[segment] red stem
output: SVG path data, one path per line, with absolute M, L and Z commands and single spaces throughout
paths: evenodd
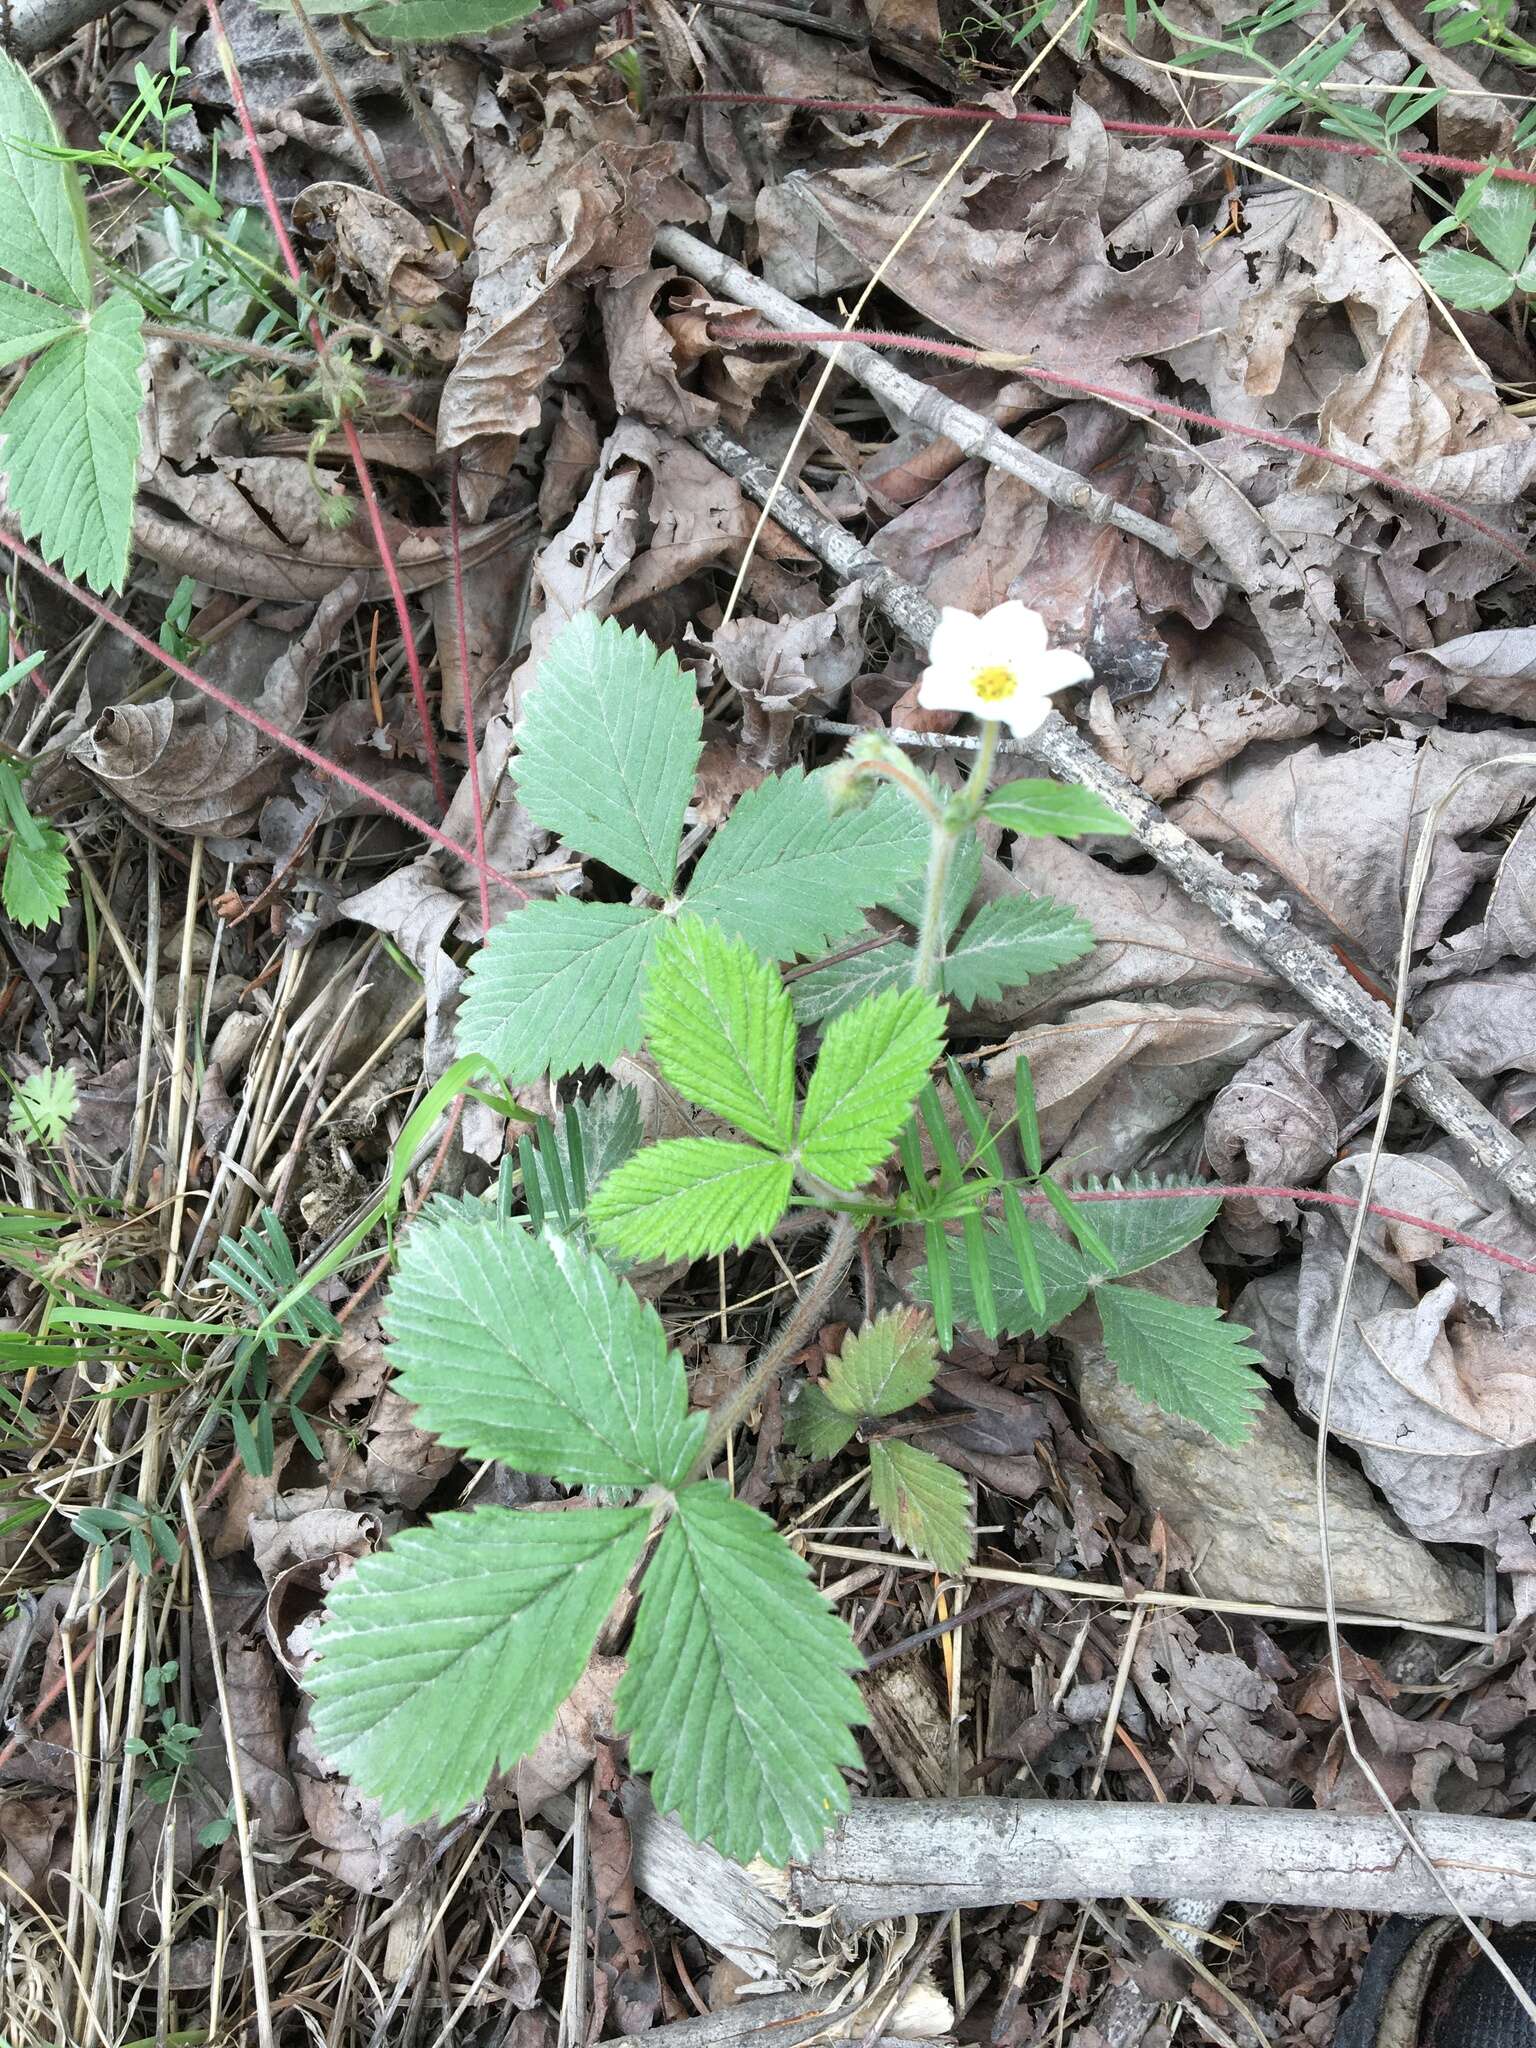
M 428 704 L 425 681 L 403 587 L 366 460 L 353 423 L 344 413 L 341 422 L 397 617 L 435 795 L 441 810 L 447 811 L 448 797 Z M 209 20 L 267 216 L 288 272 L 302 299 L 303 275 L 277 201 L 266 160 L 252 120 L 235 57 L 223 23 L 218 0 L 207 0 Z M 309 313 L 308 326 L 317 355 L 329 361 L 329 346 L 315 314 Z
M 451 457 L 449 479 L 449 519 L 456 644 L 463 703 L 463 714 L 477 854 L 479 858 L 478 876 L 483 932 L 488 936 L 491 924 L 489 889 L 485 859 L 485 831 L 474 718 L 473 693 L 470 681 L 459 521 L 459 455 L 456 450 Z
M 1031 358 L 882 330 L 842 329 L 791 330 L 738 328 L 714 323 L 709 331 L 716 342 L 780 345 L 858 343 L 872 347 L 915 352 L 1000 369 L 1015 369 L 1023 378 L 1090 396 L 1118 405 L 1245 438 L 1362 475 L 1388 491 L 1411 498 L 1441 516 L 1472 529 L 1523 569 L 1535 566 L 1529 553 L 1463 508 L 1442 497 L 1355 458 L 1292 435 L 1222 418 L 1168 401 L 1097 384 L 1037 363 Z
M 166 651 L 93 594 L 70 581 L 18 539 L 0 527 L 0 546 L 128 639 L 157 664 L 188 683 L 239 720 L 254 728 L 273 744 L 357 794 L 480 873 L 481 859 L 410 809 L 285 732 Z M 484 867 L 485 873 L 526 901 L 526 892 L 493 867 Z
M 939 107 L 912 103 L 803 98 L 797 96 L 723 91 L 710 91 L 677 96 L 682 101 L 724 104 L 752 104 L 786 106 L 813 112 L 863 114 L 880 118 L 898 117 L 941 121 L 956 120 L 974 124 L 1070 126 L 1072 116 L 1024 109 L 1009 111 L 970 107 Z M 1105 129 L 1116 134 L 1249 148 L 1306 150 L 1348 157 L 1382 157 L 1385 153 L 1368 143 L 1264 131 L 1243 139 L 1233 130 L 1100 117 Z M 1473 177 L 1491 167 L 1482 161 L 1430 152 L 1406 150 L 1392 153 L 1392 161 Z M 1492 165 L 1493 179 L 1536 185 L 1536 171 Z

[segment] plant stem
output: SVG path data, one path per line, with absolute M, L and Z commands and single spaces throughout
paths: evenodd
M 706 1476 L 714 1458 L 775 1377 L 815 1329 L 829 1299 L 850 1265 L 857 1240 L 857 1225 L 852 1217 L 838 1214 L 829 1233 L 825 1253 L 806 1290 L 762 1356 L 747 1375 L 739 1389 L 713 1411 L 705 1441 L 688 1475 L 689 1482 Z
M 913 977 L 914 986 L 938 995 L 944 943 L 944 900 L 949 871 L 960 834 L 972 828 L 983 807 L 994 764 L 1001 728 L 1000 721 L 990 720 L 982 723 L 980 744 L 964 789 L 951 799 L 932 828 L 926 888 Z

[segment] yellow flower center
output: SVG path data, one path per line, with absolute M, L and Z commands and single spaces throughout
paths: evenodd
M 994 665 L 982 669 L 974 675 L 971 686 L 978 698 L 985 702 L 996 703 L 1010 698 L 1018 688 L 1018 677 L 1010 667 Z

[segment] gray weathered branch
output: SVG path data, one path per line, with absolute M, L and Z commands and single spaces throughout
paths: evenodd
M 1015 440 L 991 421 L 901 371 L 888 358 L 862 343 L 808 343 L 826 357 L 834 354 L 847 373 L 916 424 L 952 442 L 965 453 L 1017 477 L 1054 505 L 1096 524 L 1114 526 L 1174 560 L 1187 559 L 1171 529 L 1108 496 L 1079 475 Z M 818 317 L 706 243 L 670 225 L 657 233 L 654 248 L 698 281 L 763 314 L 770 323 L 791 333 L 826 326 Z
M 1288 903 L 1274 901 L 1234 880 L 1221 861 L 1172 823 L 1155 803 L 1116 770 L 1060 714 L 1052 713 L 1026 746 L 1004 744 L 1003 752 L 1028 753 L 1065 779 L 1094 791 L 1128 824 L 1141 844 L 1191 898 L 1203 905 L 1377 1065 L 1385 1067 L 1391 1035 L 1391 1012 L 1357 985 L 1332 954 L 1293 927 Z M 1420 1109 L 1500 1183 L 1521 1208 L 1536 1215 L 1536 1158 L 1443 1064 L 1428 1060 L 1405 1031 L 1398 1059 L 1404 1090 Z M 926 650 L 938 621 L 937 610 L 835 522 L 827 519 L 786 487 L 779 488 L 772 513 L 777 523 L 844 579 L 856 582 L 917 648 Z M 759 504 L 768 502 L 775 471 L 716 427 L 696 433 L 693 440 Z M 916 745 L 944 744 L 930 735 L 898 733 L 892 737 Z

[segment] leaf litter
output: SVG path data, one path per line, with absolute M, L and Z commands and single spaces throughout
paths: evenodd
M 436 736 L 422 731 L 385 572 L 301 322 L 263 354 L 250 294 L 205 348 L 177 285 L 175 340 L 149 334 L 131 616 L 257 715 L 447 834 L 439 849 L 97 630 L 42 579 L 24 574 L 8 630 L 61 687 L 0 697 L 31 796 L 67 830 L 78 882 L 42 933 L 7 924 L 0 1021 L 14 1084 L 68 1067 L 79 1105 L 60 1145 L 6 1138 L 4 1213 L 63 1219 L 0 1245 L 6 1406 L 0 1847 L 9 1883 L 86 1944 L 78 1984 L 19 1913 L 19 2039 L 79 2033 L 83 1982 L 112 2041 L 247 2009 L 255 1983 L 227 1759 L 237 1756 L 264 1922 L 295 2008 L 345 1998 L 358 2039 L 430 2040 L 471 1999 L 463 2039 L 599 2040 L 727 2006 L 736 1965 L 645 1892 L 612 1698 L 635 1642 L 619 1619 L 547 1737 L 464 1826 L 394 1820 L 340 1776 L 316 1740 L 304 1678 L 322 1595 L 351 1565 L 465 1495 L 506 1510 L 554 1500 L 512 1457 L 477 1471 L 397 1391 L 370 1281 L 324 1284 L 351 1334 L 317 1359 L 290 1337 L 236 1398 L 211 1340 L 136 1336 L 107 1360 L 45 1331 L 42 1304 L 63 1283 L 106 1305 L 233 1313 L 201 1288 L 217 1244 L 273 1198 L 302 1263 L 387 1168 L 405 1117 L 455 1058 L 459 1023 L 521 934 L 633 930 L 635 1006 L 652 943 L 629 885 L 687 892 L 753 936 L 751 825 L 838 748 L 820 726 L 946 728 L 911 698 L 921 661 L 863 599 L 757 511 L 695 437 L 719 426 L 777 464 L 810 398 L 815 364 L 748 339 L 760 318 L 653 253 L 659 227 L 687 226 L 834 325 L 880 265 L 877 328 L 982 352 L 963 365 L 910 355 L 913 373 L 1175 535 L 1182 560 L 1068 510 L 835 374 L 789 479 L 932 601 L 980 611 L 1019 597 L 1096 670 L 1080 722 L 1104 755 L 1373 989 L 1391 983 L 1408 872 L 1427 810 L 1466 769 L 1431 860 L 1408 999 L 1421 1044 L 1519 1133 L 1534 1110 L 1531 765 L 1535 665 L 1521 514 L 1536 472 L 1525 323 L 1430 298 L 1415 253 L 1461 181 L 1370 156 L 1239 153 L 1110 124 L 1230 124 L 1238 89 L 1115 10 L 1053 44 L 1026 96 L 1066 125 L 994 124 L 948 184 L 965 129 L 908 110 L 1006 102 L 1021 59 L 998 29 L 931 0 L 680 11 L 656 0 L 405 47 L 241 3 L 224 11 L 248 111 L 323 315 L 366 363 L 354 415 L 431 683 Z M 1153 1408 L 1105 1363 L 1103 1302 L 1044 1339 L 959 1328 L 911 1437 L 806 1455 L 787 1386 L 738 1445 L 737 1492 L 804 1536 L 813 1568 L 868 1654 L 954 1619 L 955 1583 L 897 1568 L 874 1515 L 916 1445 L 973 1498 L 980 1564 L 1050 1582 L 872 1672 L 860 1791 L 1368 1808 L 1326 1657 L 1310 1460 L 1349 1217 L 1269 1190 L 1357 1192 L 1376 1071 L 1128 840 L 993 833 L 979 871 L 984 905 L 1046 893 L 1092 927 L 1095 949 L 1012 990 L 984 982 L 953 1028 L 982 1106 L 1008 1120 L 1020 1056 L 1032 1066 L 1044 1149 L 1064 1174 L 1213 1178 L 1234 1190 L 1214 1223 L 1150 1270 L 1151 1290 L 1251 1326 L 1275 1391 L 1239 1450 Z M 1330 1505 L 1339 1607 L 1405 1624 L 1346 1630 L 1345 1675 L 1371 1763 L 1403 1808 L 1513 1815 L 1530 1800 L 1534 1280 L 1410 1223 L 1369 1219 L 1333 1393 Z M 967 1915 L 958 1952 L 993 2042 L 1024 2045 L 1070 2014 L 1083 2039 L 1126 1974 L 1233 2027 L 1239 1998 L 1283 2044 L 1329 2040 L 1365 1947 L 1358 1914 L 1228 1917 L 1222 1994 L 1044 1906 Z M 549 647 L 583 613 L 671 648 L 699 744 L 645 848 L 604 845 L 538 800 L 537 736 L 556 710 Z M 1408 134 L 1451 154 L 1507 152 L 1524 74 L 1478 45 L 1452 53 L 1384 6 L 1333 74 L 1342 87 L 1448 86 Z M 636 1274 L 700 1388 L 757 1349 L 804 1258 L 792 1211 L 764 1249 Z M 1472 1163 L 1399 1108 L 1374 1199 L 1533 1260 L 1531 1226 Z M 123 1602 L 122 1556 L 82 1539 L 79 1510 L 168 1497 L 183 1469 L 202 1501 L 211 1600 L 177 1602 L 163 1573 Z M 258 172 L 212 32 L 185 30 L 177 161 L 259 216 Z M 616 1019 L 613 1070 L 632 1082 L 614 1167 L 645 1137 L 720 1145 L 728 1127 L 671 1091 Z M 920 1243 L 873 1243 L 800 1364 L 829 1385 L 848 1334 L 911 1285 Z M 82 63 L 70 138 L 110 124 L 170 46 L 140 22 Z M 811 837 L 778 884 L 807 920 L 803 965 L 901 926 L 872 880 L 852 932 L 817 902 Z M 438 1190 L 481 1199 L 518 1130 L 472 1102 L 434 1169 Z M 536 1045 L 508 1061 L 525 1109 L 587 1098 L 576 1019 L 554 1091 Z M 156 219 L 109 230 L 130 270 L 181 260 Z M 265 1472 L 231 1458 L 230 1400 L 274 1438 Z M 107 1716 L 81 1750 L 64 1679 L 84 1643 L 83 1683 Z M 1168 1607 L 1073 1597 L 1071 1581 L 1178 1596 Z M 1234 10 L 1189 6 L 1168 19 L 1219 43 Z M 71 1869 L 116 1873 L 91 1931 Z M 810 1045 L 834 968 L 796 994 Z M 337 1978 L 336 1936 L 366 1960 L 366 1990 Z M 144 1741 L 136 1790 L 123 1802 L 123 1743 Z M 156 1663 L 171 1715 L 128 1682 Z M 1123 394 L 1111 403 L 1050 381 L 1053 370 Z M 653 1618 L 642 1682 L 667 1675 Z

